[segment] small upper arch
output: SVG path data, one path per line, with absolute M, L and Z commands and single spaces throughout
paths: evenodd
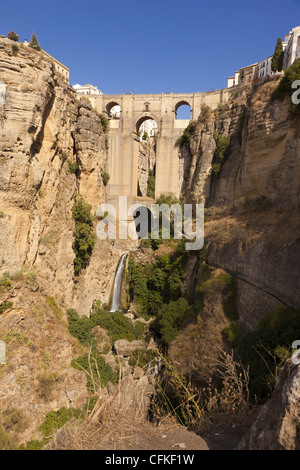
M 106 111 L 108 116 L 114 118 L 120 118 L 121 112 L 121 108 L 119 104 L 117 102 L 113 101 L 106 105 Z
M 191 112 L 192 110 L 191 105 L 188 101 L 184 100 L 180 100 L 175 106 L 175 119 L 191 119 Z

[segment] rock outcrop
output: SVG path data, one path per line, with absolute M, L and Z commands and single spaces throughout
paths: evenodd
M 289 360 L 282 369 L 278 377 L 275 389 L 271 398 L 265 406 L 261 410 L 255 422 L 239 444 L 238 450 L 300 450 L 300 410 L 299 406 L 300 400 L 300 369 L 299 365 L 295 365 Z

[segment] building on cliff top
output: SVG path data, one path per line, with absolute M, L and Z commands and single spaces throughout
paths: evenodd
M 271 76 L 277 74 L 272 71 L 271 65 L 273 56 L 268 57 L 260 62 L 242 68 L 237 71 L 234 76 L 228 77 L 228 88 L 250 81 L 256 78 L 267 78 Z M 286 33 L 283 43 L 283 49 L 284 53 L 283 68 L 286 69 L 290 67 L 294 63 L 296 59 L 300 58 L 300 25 L 291 30 L 287 35 Z
M 76 84 L 71 87 L 78 93 L 88 95 L 99 95 L 103 93 L 97 88 L 97 87 L 90 84 L 82 85 Z

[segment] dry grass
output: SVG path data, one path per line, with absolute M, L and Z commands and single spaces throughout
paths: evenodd
M 72 421 L 68 423 L 57 432 L 46 448 L 50 450 L 110 450 L 160 448 L 162 435 L 170 429 L 183 427 L 198 432 L 202 432 L 212 426 L 220 424 L 240 421 L 248 424 L 252 412 L 249 402 L 249 392 L 248 388 L 249 378 L 248 371 L 243 369 L 241 364 L 235 362 L 231 355 L 221 351 L 217 364 L 218 376 L 222 384 L 221 388 L 213 386 L 211 382 L 200 392 L 194 388 L 178 371 L 175 364 L 170 362 L 161 354 L 157 350 L 157 354 L 161 359 L 160 364 L 163 371 L 163 382 L 153 379 L 152 375 L 144 375 L 139 368 L 139 375 L 130 374 L 123 377 L 121 371 L 118 385 L 105 387 L 98 389 L 98 399 L 91 413 L 82 421 Z M 170 399 L 170 388 L 176 398 L 176 406 Z M 148 410 L 151 406 L 152 421 L 150 423 Z M 150 401 L 155 392 L 156 400 Z
M 206 387 L 200 390 L 192 386 L 180 373 L 177 369 L 175 364 L 167 361 L 163 358 L 166 374 L 166 382 L 169 390 L 175 398 L 173 402 L 168 398 L 168 394 L 161 387 L 160 394 L 165 404 L 164 409 L 167 410 L 164 414 L 160 413 L 162 408 L 158 408 L 159 415 L 159 419 L 162 423 L 166 417 L 176 416 L 182 425 L 190 429 L 196 430 L 200 432 L 210 427 L 225 423 L 248 423 L 253 420 L 257 413 L 257 409 L 250 404 L 249 395 L 249 370 L 244 368 L 241 363 L 236 361 L 232 355 L 220 350 L 219 358 L 217 360 L 213 359 L 215 370 L 215 381 L 219 386 L 214 385 L 211 378 Z

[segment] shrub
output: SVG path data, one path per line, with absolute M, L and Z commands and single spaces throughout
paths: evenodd
M 86 268 L 89 262 L 95 243 L 95 235 L 93 232 L 93 218 L 91 214 L 91 206 L 87 204 L 81 196 L 76 198 L 72 210 L 72 214 L 75 221 L 75 240 L 73 244 L 73 249 L 75 253 L 74 267 L 75 275 L 79 275 L 82 269 Z
M 108 132 L 109 128 L 109 121 L 106 117 L 101 114 L 100 115 L 99 114 L 100 120 L 102 127 L 104 133 Z
M 116 384 L 118 380 L 118 375 L 114 373 L 110 366 L 106 362 L 104 358 L 96 351 L 95 351 L 93 355 L 86 354 L 71 361 L 71 365 L 76 369 L 81 370 L 85 370 L 87 374 L 87 389 L 90 393 L 94 393 L 98 392 L 99 388 L 105 387 L 110 382 Z
M 11 47 L 12 52 L 13 56 L 16 56 L 18 54 L 19 50 L 19 48 L 17 44 L 13 44 Z
M 117 340 L 122 339 L 126 339 L 130 341 L 136 340 L 139 335 L 138 332 L 127 317 L 125 317 L 123 313 L 117 312 L 109 312 L 104 310 L 99 306 L 96 305 L 90 316 L 91 323 L 91 327 L 99 326 L 105 329 L 108 333 L 113 343 Z
M 119 312 L 112 312 L 112 313 L 102 309 L 98 302 L 95 306 L 89 317 L 85 316 L 80 317 L 74 309 L 67 310 L 70 334 L 78 339 L 83 345 L 92 345 L 94 341 L 94 337 L 91 331 L 95 326 L 99 326 L 105 329 L 110 337 L 113 343 L 117 340 L 122 339 L 126 339 L 130 341 L 140 338 L 141 334 L 141 330 L 140 325 L 133 326 L 130 320 L 121 313 Z
M 0 313 L 1 315 L 4 311 L 9 309 L 12 308 L 13 304 L 12 302 L 8 301 L 4 301 L 4 302 L 0 304 Z
M 68 422 L 73 419 L 79 419 L 83 412 L 79 409 L 69 408 L 63 407 L 56 411 L 51 411 L 47 413 L 44 421 L 39 427 L 39 431 L 43 434 L 45 438 L 50 438 L 54 433 Z
M 182 136 L 178 138 L 177 143 L 178 146 L 182 148 L 183 147 L 185 146 L 186 148 L 190 149 L 190 145 L 191 139 L 194 134 L 196 130 L 196 124 L 195 122 L 191 122 L 184 131 Z
M 70 173 L 75 174 L 77 172 L 78 168 L 78 164 L 75 162 L 71 162 L 73 161 L 68 160 L 68 165 Z
M 229 149 L 231 138 L 230 136 L 223 136 L 216 131 L 215 131 L 213 135 L 214 139 L 215 139 L 216 147 L 214 157 L 216 161 L 216 163 L 212 165 L 213 172 L 217 177 L 220 173 L 223 165 L 227 157 L 228 157 Z
M 85 316 L 80 317 L 77 312 L 73 309 L 68 309 L 67 311 L 69 326 L 69 331 L 71 335 L 79 340 L 82 344 L 86 345 L 91 344 L 92 340 L 91 332 L 92 326 L 90 318 L 84 315 Z
M 110 177 L 109 173 L 104 171 L 102 174 L 102 179 L 104 186 L 107 186 L 108 182 L 110 178 Z
M 32 285 L 35 284 L 35 283 L 37 279 L 37 275 L 35 271 L 31 270 L 30 270 L 27 275 L 26 278 L 27 282 Z
M 231 322 L 224 330 L 229 346 L 233 349 L 238 345 L 240 330 L 238 324 L 235 322 Z
M 7 38 L 16 42 L 20 41 L 19 40 L 19 35 L 13 31 L 11 31 L 12 32 L 9 32 L 7 37 L 9 37 Z
M 155 194 L 155 170 L 149 170 L 148 176 L 147 187 L 147 197 L 149 197 L 154 198 Z
M 178 330 L 182 322 L 189 307 L 188 302 L 184 298 L 180 298 L 176 301 L 172 301 L 168 304 L 163 306 L 159 312 L 156 324 L 156 328 L 158 333 L 160 334 L 165 345 L 169 345 L 176 337 L 178 333 Z
M 10 273 L 7 271 L 3 273 L 1 278 L 0 281 L 0 286 L 3 287 L 7 288 L 11 287 L 12 284 L 11 279 Z

